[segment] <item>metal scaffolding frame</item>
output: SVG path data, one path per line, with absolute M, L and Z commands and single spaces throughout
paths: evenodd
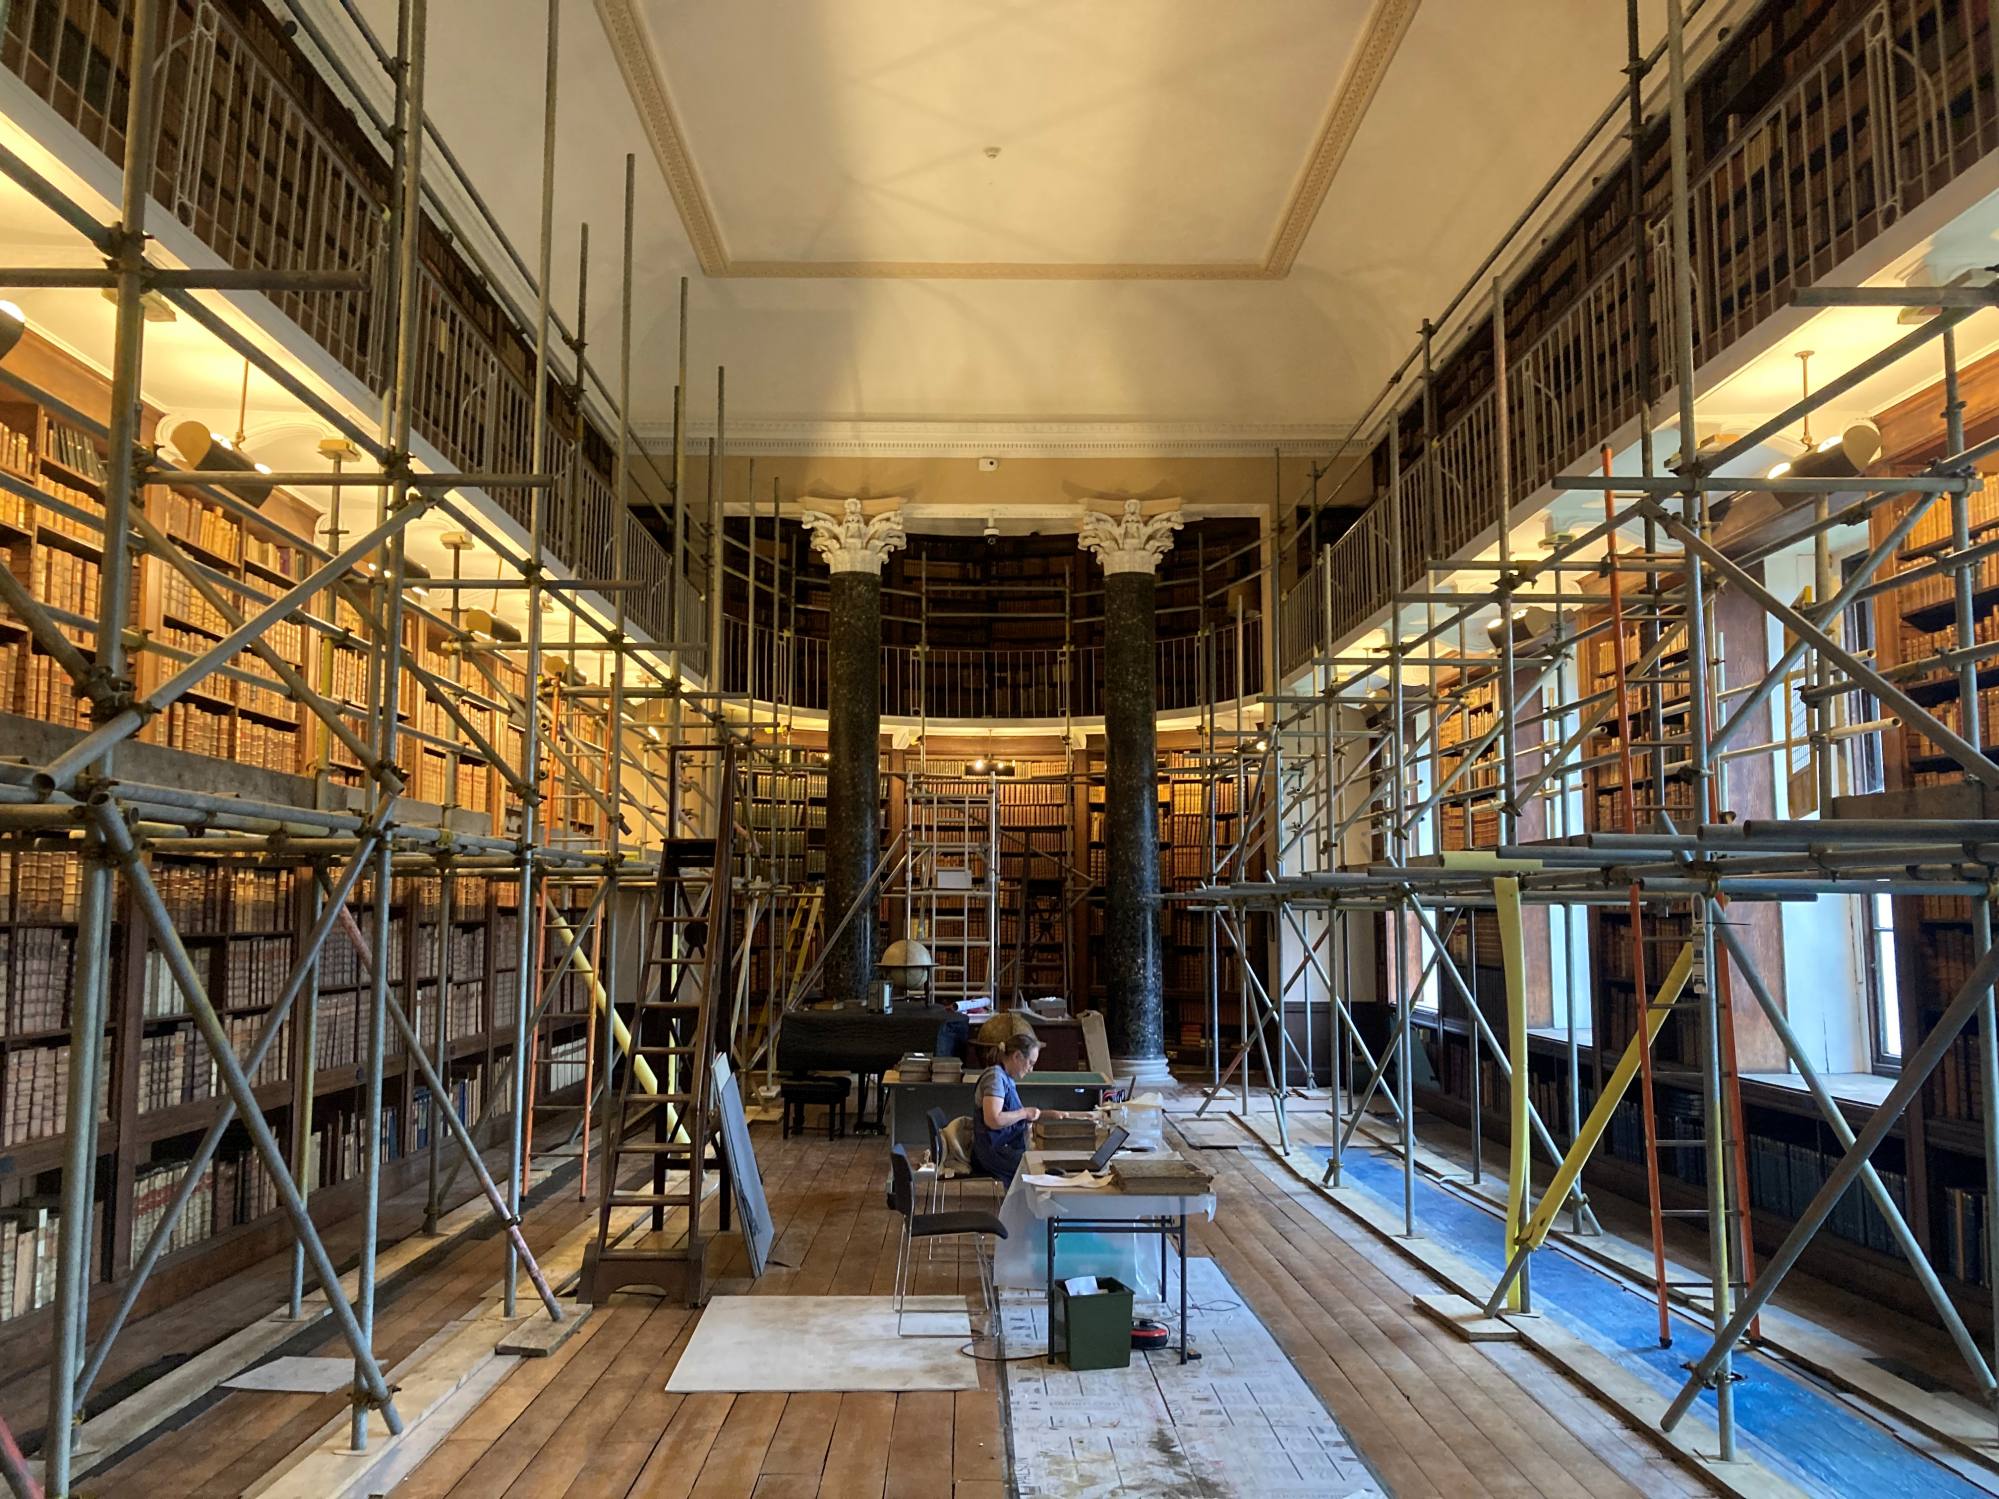
M 1255 777 L 1272 801 L 1195 901 L 1236 932 L 1252 911 L 1270 914 L 1269 985 L 1237 1055 L 1245 1111 L 1251 1059 L 1264 1071 L 1282 1145 L 1291 1006 L 1321 1002 L 1335 1039 L 1323 1063 L 1335 1128 L 1326 1182 L 1341 1185 L 1343 1153 L 1359 1139 L 1393 1148 L 1403 1164 L 1402 1232 L 1417 1233 L 1414 1020 L 1429 1003 L 1468 1032 L 1474 1181 L 1485 1122 L 1478 1063 L 1488 1059 L 1503 1084 L 1525 1066 L 1527 1018 L 1519 949 L 1523 907 L 1560 915 L 1566 951 L 1574 917 L 1594 907 L 1640 914 L 1683 916 L 1689 938 L 1654 961 L 1621 1056 L 1597 1036 L 1598 1099 L 1584 1118 L 1574 988 L 1562 985 L 1566 1118 L 1542 1120 L 1525 1087 L 1510 1087 L 1506 1269 L 1487 1296 L 1486 1315 L 1528 1309 L 1531 1261 L 1565 1213 L 1572 1232 L 1598 1232 L 1581 1179 L 1620 1098 L 1642 1091 L 1662 1342 L 1668 1290 L 1658 1187 L 1658 1153 L 1686 1146 L 1657 1137 L 1650 1110 L 1653 1039 L 1676 1010 L 1693 1022 L 1708 1260 L 1690 1308 L 1714 1330 L 1660 1424 L 1670 1431 L 1710 1392 L 1721 1460 L 1736 1457 L 1732 1355 L 1850 1185 L 1859 1180 L 1985 1401 L 1999 1418 L 1999 1333 L 1982 1349 L 1869 1159 L 1968 1022 L 1977 1024 L 1987 1200 L 1999 1203 L 1999 948 L 1991 943 L 1999 823 L 1835 808 L 1835 759 L 1862 737 L 1897 725 L 1917 732 L 1977 786 L 1999 786 L 1978 722 L 1977 568 L 1991 546 L 1974 544 L 1970 504 L 1999 440 L 1967 444 L 1954 329 L 1975 312 L 1999 307 L 1999 287 L 1808 287 L 1794 305 L 1913 308 L 1915 327 L 1745 434 L 1658 460 L 1652 418 L 1662 394 L 1674 402 L 1665 424 L 1695 433 L 1694 269 L 1683 4 L 1668 0 L 1666 38 L 1643 54 L 1632 7 L 1627 100 L 1633 141 L 1644 138 L 1646 76 L 1662 64 L 1670 169 L 1666 243 L 1651 246 L 1642 212 L 1631 230 L 1661 282 L 1637 275 L 1635 326 L 1649 330 L 1655 294 L 1666 346 L 1637 339 L 1639 474 L 1560 472 L 1547 483 L 1553 494 L 1602 495 L 1603 521 L 1547 536 L 1539 556 L 1519 555 L 1508 375 L 1502 278 L 1491 279 L 1495 393 L 1480 490 L 1452 502 L 1483 506 L 1495 553 L 1439 552 L 1404 534 L 1405 491 L 1442 495 L 1432 323 L 1349 443 L 1385 461 L 1385 488 L 1364 522 L 1386 549 L 1379 632 L 1341 627 L 1335 549 L 1319 539 L 1317 502 L 1278 551 L 1303 582 L 1293 601 L 1312 619 L 1306 646 L 1269 677 L 1254 732 Z M 1858 1130 L 1842 1114 L 1727 913 L 1754 904 L 1882 894 L 1963 896 L 1972 904 L 1974 966 L 1932 1029 L 1911 1041 L 1887 1098 Z M 1730 1005 L 1745 988 L 1844 1153 L 1768 1260 L 1753 1261 Z M 1919 473 L 1897 477 L 1727 476 L 1727 466 L 1911 354 L 1935 360 L 1943 391 L 1944 454 Z M 1950 580 L 1955 646 L 1885 671 L 1840 637 L 1849 607 L 1920 576 Z M 1809 750 L 1822 820 L 1734 819 L 1719 800 L 1729 761 Z M 1624 780 L 1625 830 L 1588 832 L 1578 814 L 1584 773 L 1637 752 L 1656 787 L 1685 785 L 1687 806 L 1640 805 Z M 1748 600 L 1787 642 L 1761 682 L 1721 687 L 1716 596 Z M 1505 952 L 1507 1035 L 1494 1029 L 1450 938 L 1470 923 L 1495 923 Z M 1716 500 L 1733 495 L 1782 497 L 1813 510 L 1807 527 L 1715 539 Z M 1819 588 L 1799 605 L 1778 598 L 1745 563 L 1802 539 L 1815 545 Z M 1382 943 L 1390 1025 L 1384 1046 L 1363 1025 L 1365 928 Z M 1743 731 L 1776 693 L 1801 683 L 1807 724 L 1752 745 Z M 1961 718 L 1949 725 L 1908 691 L 1913 677 L 1947 669 L 1959 682 Z M 1917 522 L 1936 505 L 1949 509 L 1949 540 L 1897 575 L 1898 554 Z M 1870 544 L 1835 584 L 1827 559 L 1827 533 L 1877 515 Z M 1576 672 L 1579 651 L 1608 636 L 1616 641 L 1616 690 L 1590 693 Z M 1447 814 L 1464 826 L 1463 848 L 1446 851 L 1439 830 Z M 1842 707 L 1865 696 L 1881 706 L 1877 717 L 1851 722 Z M 1412 428 L 1425 436 L 1416 466 L 1406 467 L 1400 440 Z M 1215 777 L 1241 778 L 1241 752 L 1215 756 Z M 1999 1259 L 1999 1223 L 1987 1216 L 1983 1262 Z M 1625 727 L 1608 755 L 1591 738 L 1613 720 Z M 1376 1096 L 1387 1099 L 1393 1134 L 1370 1126 Z M 1674 715 L 1661 688 L 1677 675 L 1686 706 Z M 1530 1180 L 1535 1154 L 1554 1171 L 1538 1194 Z M 1626 700 L 1631 682 L 1653 685 L 1640 712 Z
M 149 264 L 144 242 L 159 0 L 137 0 L 119 218 L 101 225 L 11 155 L 0 168 L 105 253 L 105 273 L 0 271 L 0 284 L 103 285 L 116 296 L 111 419 L 104 424 L 0 373 L 109 445 L 106 515 L 70 514 L 110 539 L 97 620 L 60 616 L 0 571 L 0 597 L 92 706 L 92 729 L 43 765 L 0 764 L 0 833 L 74 851 L 84 862 L 47 1447 L 49 1492 L 71 1491 L 75 1416 L 231 1117 L 240 1117 L 278 1187 L 298 1243 L 293 1305 L 313 1273 L 355 1358 L 354 1440 L 366 1445 L 370 1410 L 400 1425 L 371 1341 L 384 1053 L 394 1023 L 506 1233 L 506 1311 L 524 1267 L 553 1318 L 562 1314 L 518 1232 L 527 1151 L 528 1047 L 536 1016 L 567 971 L 620 975 L 612 895 L 652 875 L 641 823 L 668 837 L 701 818 L 700 784 L 684 767 L 728 731 L 718 673 L 724 556 L 718 450 L 709 462 L 709 640 L 633 640 L 626 633 L 622 524 L 608 579 L 555 578 L 545 560 L 561 504 L 581 483 L 573 445 L 564 472 L 543 471 L 555 325 L 549 302 L 558 6 L 549 6 L 531 473 L 421 473 L 410 460 L 416 230 L 425 208 L 425 0 L 405 0 L 398 44 L 393 259 L 358 272 L 395 308 L 395 373 L 377 430 L 350 421 L 192 300 L 195 288 L 336 290 L 356 283 L 321 273 L 178 273 Z M 1403 532 L 1405 486 L 1442 495 L 1432 325 L 1361 430 L 1386 432 L 1387 629 L 1379 651 L 1353 653 L 1336 637 L 1331 549 L 1307 568 L 1322 629 L 1306 657 L 1280 676 L 1278 619 L 1262 619 L 1263 691 L 1245 694 L 1244 631 L 1208 637 L 1204 671 L 1233 651 L 1234 717 L 1207 693 L 1209 808 L 1230 783 L 1240 822 L 1210 849 L 1210 883 L 1188 898 L 1210 918 L 1215 973 L 1229 950 L 1242 987 L 1241 1078 L 1260 1067 L 1282 1127 L 1294 1058 L 1315 1083 L 1314 1012 L 1331 1020 L 1332 1182 L 1377 1093 L 1389 1102 L 1405 1169 L 1404 1232 L 1415 1232 L 1414 1029 L 1419 994 L 1445 987 L 1502 1078 L 1522 1066 L 1525 1024 L 1517 950 L 1522 908 L 1685 911 L 1691 934 L 1585 1120 L 1572 1085 L 1567 1119 L 1548 1121 L 1512 1088 L 1508 1266 L 1489 1301 L 1525 1307 L 1532 1256 L 1565 1211 L 1578 1231 L 1594 1226 L 1581 1177 L 1618 1096 L 1651 1070 L 1649 1042 L 1673 1005 L 1698 1019 L 1714 1336 L 1664 1420 L 1670 1428 L 1711 1388 L 1724 1460 L 1734 1455 L 1731 1353 L 1855 1179 L 1876 1203 L 1981 1391 L 1999 1397 L 1991 1367 L 1868 1159 L 1968 1021 L 1979 1020 L 1988 1201 L 1999 1202 L 1999 949 L 1990 941 L 1999 820 L 1722 820 L 1713 789 L 1728 759 L 1790 746 L 1735 745 L 1752 714 L 1794 675 L 1808 678 L 1814 770 L 1867 725 L 1828 723 L 1827 703 L 1870 694 L 1984 786 L 1999 786 L 1976 719 L 1975 567 L 1969 512 L 1977 466 L 1999 443 L 1966 444 L 1953 328 L 1999 296 L 1965 287 L 1806 292 L 1799 303 L 1935 308 L 1895 343 L 1734 442 L 1657 462 L 1650 415 L 1662 391 L 1676 386 L 1680 433 L 1695 431 L 1695 352 L 1683 17 L 1668 0 L 1669 36 L 1650 56 L 1632 46 L 1629 105 L 1637 138 L 1647 73 L 1666 66 L 1672 233 L 1656 248 L 1636 215 L 1639 307 L 1653 292 L 1643 266 L 1664 268 L 1667 381 L 1639 339 L 1640 474 L 1557 474 L 1555 490 L 1604 495 L 1605 520 L 1516 556 L 1509 365 L 1498 319 L 1497 481 L 1488 495 L 1497 562 L 1432 555 Z M 394 879 L 436 875 L 445 912 L 460 874 L 518 879 L 520 922 L 506 1181 L 487 1173 L 412 1019 L 389 1000 L 386 964 L 370 965 L 362 1294 L 350 1307 L 306 1208 L 303 1139 L 277 1140 L 248 1082 L 291 1012 L 312 1023 L 319 953 L 337 929 L 365 952 L 385 949 Z M 1725 915 L 1728 906 L 1880 893 L 1968 897 L 1977 963 L 1865 1127 L 1847 1125 Z M 229 1098 L 139 1260 L 105 1335 L 86 1347 L 96 1062 L 109 988 L 114 873 L 126 878 L 224 1079 Z M 136 442 L 146 293 L 167 294 L 344 434 L 372 464 L 354 472 L 213 476 L 173 469 Z M 119 779 L 118 751 L 156 713 L 246 649 L 258 651 L 320 730 L 360 760 L 368 779 L 361 805 L 305 807 Z M 240 1063 L 143 860 L 152 847 L 311 869 L 315 917 L 250 1056 Z M 1774 1256 L 1750 1272 L 1740 1179 L 1723 1167 L 1740 1128 L 1724 1013 L 1732 970 L 1771 1024 L 1845 1154 Z M 1905 355 L 1933 350 L 1946 388 L 1947 453 L 1921 474 L 1885 480 L 1721 477 L 1726 464 Z M 289 536 L 312 570 L 281 596 L 240 599 L 137 511 L 142 486 L 169 479 L 269 528 L 242 490 L 335 485 L 376 490 L 375 523 L 346 540 Z M 1713 498 L 1746 491 L 1812 500 L 1816 537 L 1914 497 L 1844 582 L 1801 607 L 1777 598 L 1713 538 Z M 523 806 L 514 836 L 481 836 L 403 817 L 397 698 L 406 675 L 500 766 Z M 1660 671 L 1684 657 L 1686 725 L 1669 733 L 1654 691 L 1642 745 L 1662 785 L 1670 768 L 1693 792 L 1685 825 L 1660 806 L 1619 832 L 1584 832 L 1570 821 L 1592 734 L 1622 707 L 1622 683 Z M 1951 513 L 1951 544 L 1926 565 L 1954 587 L 1955 648 L 1886 673 L 1837 638 L 1844 610 L 1876 588 L 1918 519 L 1939 502 Z M 499 555 L 528 604 L 524 641 L 484 639 L 406 592 L 405 531 L 437 511 Z M 134 555 L 153 555 L 186 574 L 230 625 L 228 635 L 143 697 L 129 678 L 126 623 Z M 336 599 L 365 620 L 373 712 L 365 735 L 265 638 L 285 619 L 332 638 Z M 1581 693 L 1575 652 L 1600 635 L 1599 546 L 1636 575 L 1637 655 L 1618 661 L 1619 694 Z M 1713 679 L 1717 590 L 1750 599 L 1791 641 L 1762 684 L 1724 690 Z M 1448 944 L 1457 925 L 1491 921 L 1507 947 L 1508 1035 L 1498 1036 Z M 1386 937 L 1394 1025 L 1376 1046 L 1361 1021 L 1360 928 Z M 540 824 L 548 786 L 584 797 L 606 814 L 606 846 L 559 847 Z M 553 879 L 591 882 L 595 920 L 556 933 L 560 952 L 542 952 L 535 891 Z M 401 658 L 404 619 L 444 632 L 480 680 L 471 690 Z M 686 574 L 684 293 L 672 473 L 675 589 Z M 526 548 L 448 490 L 471 486 L 529 493 Z M 629 505 L 630 168 L 627 164 L 626 318 L 617 384 L 620 516 Z M 1916 669 L 1958 672 L 1966 718 L 1946 726 L 1905 689 Z M 522 755 L 509 766 L 458 709 L 474 694 L 522 725 Z M 781 743 L 796 634 L 768 631 L 769 740 Z M 788 941 L 771 970 L 763 1040 L 812 975 Z M 749 609 L 786 619 L 781 556 L 764 591 L 751 510 Z M 1444 853 L 1434 833 L 1444 812 L 1491 815 L 1492 837 Z M 614 1004 L 585 1047 L 597 1098 L 618 1064 Z M 558 694 L 540 690 L 556 650 L 597 664 Z M 1275 969 L 1263 982 L 1248 938 L 1250 913 L 1269 913 Z M 706 643 L 713 680 L 699 693 L 681 680 L 682 654 Z M 1399 436 L 1417 411 L 1426 440 L 1418 467 L 1404 470 Z M 1551 631 L 1517 639 L 1515 610 L 1551 609 Z M 571 345 L 578 393 L 591 382 L 580 309 Z M 1554 1170 L 1537 1201 L 1526 1178 L 1536 1147 Z M 527 690 L 511 692 L 492 664 L 519 657 Z M 782 894 L 768 881 L 765 935 L 778 940 Z M 1564 1058 L 1572 1084 L 1581 1066 L 1571 1003 Z M 348 908 L 364 886 L 373 895 L 371 937 Z M 908 855 L 891 841 L 867 899 Z M 576 596 L 588 589 L 614 600 L 608 625 Z M 1494 697 L 1489 726 L 1470 723 L 1474 689 Z M 1999 1215 L 1987 1215 L 1986 1263 L 1999 1262 Z M 96 628 L 95 652 L 71 643 L 79 622 Z M 667 715 L 641 724 L 632 707 L 664 701 Z M 1456 593 L 1445 582 L 1469 572 L 1490 582 Z M 1294 998 L 1306 1026 L 1302 1047 L 1288 1032 Z M 1393 387 L 1421 363 L 1414 401 Z M 543 600 L 568 629 L 549 640 Z M 1231 1080 L 1215 1055 L 1212 1093 Z
M 611 892 L 652 883 L 657 844 L 708 815 L 713 789 L 679 774 L 673 755 L 734 736 L 721 693 L 682 681 L 683 653 L 711 653 L 722 556 L 710 545 L 708 639 L 651 641 L 626 634 L 625 544 L 632 509 L 630 409 L 632 162 L 627 158 L 624 311 L 617 386 L 617 511 L 608 578 L 556 576 L 548 566 L 556 518 L 576 504 L 581 444 L 530 472 L 423 472 L 412 459 L 418 230 L 427 205 L 425 142 L 443 147 L 424 111 L 428 0 L 402 0 L 395 57 L 394 180 L 386 255 L 344 272 L 180 272 L 147 258 L 146 216 L 158 119 L 163 0 L 133 0 L 119 217 L 101 224 L 18 158 L 0 154 L 0 170 L 84 235 L 106 257 L 104 272 L 0 269 L 0 285 L 102 286 L 115 297 L 110 419 L 103 423 L 4 369 L 0 380 L 107 444 L 102 518 L 1 474 L 6 489 L 105 538 L 97 619 L 50 610 L 10 574 L 0 574 L 0 599 L 90 706 L 90 728 L 45 764 L 0 764 L 0 831 L 12 844 L 70 851 L 83 861 L 44 1466 L 50 1496 L 72 1492 L 76 1417 L 229 1125 L 240 1120 L 273 1183 L 296 1240 L 290 1303 L 296 1316 L 311 1275 L 355 1360 L 352 1444 L 366 1448 L 372 1412 L 394 1433 L 402 1422 L 373 1344 L 385 1054 L 393 1024 L 430 1099 L 429 1228 L 460 1165 L 468 1165 L 504 1233 L 504 1311 L 512 1317 L 522 1270 L 551 1320 L 566 1316 L 520 1232 L 528 1166 L 526 1053 L 535 1019 L 566 972 L 579 969 L 597 990 L 587 1054 L 601 1088 L 623 1049 L 606 989 L 621 973 Z M 148 1239 L 94 1348 L 88 1343 L 97 1081 L 111 973 L 114 875 L 123 877 L 211 1056 L 226 1098 Z M 167 294 L 373 461 L 322 472 L 213 474 L 176 468 L 138 442 L 145 296 Z M 145 783 L 118 776 L 118 751 L 157 714 L 247 650 L 255 653 L 302 707 L 301 730 L 341 744 L 365 772 L 362 792 L 351 801 L 322 777 L 314 806 Z M 312 1047 L 294 1089 L 291 1141 L 276 1138 L 250 1083 L 292 1014 L 313 1027 L 321 951 L 337 930 L 358 952 L 365 978 L 360 1290 L 351 1304 L 307 1207 Z M 147 865 L 150 850 L 308 872 L 313 922 L 247 1056 L 240 1060 Z M 485 1114 L 507 1113 L 508 1168 L 497 1181 L 445 1086 L 453 881 L 465 874 L 518 881 L 517 983 L 506 1107 L 492 1089 Z M 193 289 L 331 291 L 366 287 L 394 311 L 393 371 L 377 431 L 353 421 L 187 296 Z M 518 803 L 518 827 L 487 835 L 408 815 L 404 741 L 431 738 L 400 722 L 398 695 L 407 681 L 496 767 Z M 212 570 L 140 512 L 141 489 L 165 481 L 188 490 L 298 550 L 308 575 L 275 597 Z M 138 692 L 128 653 L 157 648 L 126 629 L 138 556 L 181 572 L 229 628 L 199 656 L 163 651 L 175 668 L 150 694 Z M 419 1017 L 390 999 L 387 962 L 394 885 L 411 875 L 438 880 L 440 945 L 431 1053 Z M 531 454 L 550 456 L 551 282 L 559 8 L 551 0 L 548 19 Z M 499 558 L 501 578 L 451 581 L 449 610 L 434 611 L 409 590 L 404 537 L 413 519 L 439 512 Z M 361 535 L 296 536 L 252 502 L 285 486 L 375 489 L 375 520 Z M 286 621 L 368 653 L 367 709 L 357 716 L 270 645 L 272 627 Z M 536 927 L 537 886 L 579 879 L 595 891 L 588 918 L 544 952 Z M 524 639 L 512 642 L 464 627 L 461 586 L 525 593 Z M 685 575 L 689 532 L 703 523 L 718 541 L 721 498 L 713 462 L 703 517 L 683 521 L 683 425 L 676 420 L 672 467 L 675 582 Z M 543 805 L 567 794 L 599 811 L 605 836 L 566 847 L 540 826 Z M 526 492 L 528 545 L 518 547 L 453 489 Z M 455 663 L 444 678 L 403 654 L 410 620 L 448 641 Z M 519 757 L 503 757 L 467 716 L 471 706 L 499 713 L 519 730 Z M 576 694 L 542 690 L 553 646 L 594 664 L 562 667 Z M 571 408 L 592 380 L 578 309 Z M 513 691 L 495 665 L 518 653 L 524 689 Z M 676 413 L 686 386 L 684 281 Z M 447 1133 L 458 1157 L 441 1179 L 438 1146 Z M 564 621 L 566 640 L 547 639 L 544 610 Z M 585 592 L 609 596 L 608 620 L 586 607 Z M 359 634 L 334 623 L 340 607 L 364 621 Z M 662 698 L 668 710 L 642 721 L 633 709 Z M 662 749 L 670 759 L 664 780 L 649 761 Z

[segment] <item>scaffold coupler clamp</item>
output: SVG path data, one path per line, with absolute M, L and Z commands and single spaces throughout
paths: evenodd
M 383 1380 L 384 1396 L 376 1397 L 364 1383 L 358 1383 L 350 1389 L 349 1403 L 354 1408 L 364 1410 L 380 1410 L 392 1405 L 401 1388 L 399 1384 L 391 1382 L 384 1376 Z
M 1714 1389 L 1719 1387 L 1722 1381 L 1719 1369 L 1699 1378 L 1703 1388 Z M 1682 1360 L 1680 1366 L 1689 1373 L 1700 1376 L 1699 1361 L 1692 1359 Z M 1726 1379 L 1732 1384 L 1746 1380 L 1746 1375 L 1733 1367 L 1732 1362 Z

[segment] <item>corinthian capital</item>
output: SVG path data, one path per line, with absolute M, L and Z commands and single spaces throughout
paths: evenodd
M 839 515 L 813 510 L 802 511 L 800 519 L 810 532 L 811 545 L 826 561 L 831 573 L 863 572 L 878 575 L 889 552 L 905 546 L 906 538 L 899 500 L 884 502 L 885 506 L 869 516 L 860 498 L 847 498 Z
M 1173 544 L 1173 533 L 1184 523 L 1177 501 L 1164 502 L 1172 507 L 1147 515 L 1146 506 L 1136 499 L 1125 500 L 1120 516 L 1091 511 L 1081 519 L 1079 546 L 1096 554 L 1105 573 L 1154 572 Z

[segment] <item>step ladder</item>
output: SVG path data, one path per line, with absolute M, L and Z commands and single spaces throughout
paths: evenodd
M 623 1012 L 632 1038 L 629 1055 L 612 1084 L 613 1100 L 600 1182 L 598 1235 L 586 1252 L 580 1287 L 583 1298 L 597 1304 L 619 1289 L 638 1285 L 660 1291 L 683 1305 L 700 1306 L 707 1298 L 714 1238 L 701 1219 L 707 1172 L 722 1165 L 708 1089 L 718 1023 L 731 1001 L 735 770 L 732 752 L 726 756 L 714 838 L 670 838 L 661 849 L 657 894 L 634 1003 Z M 612 1223 L 619 1209 L 635 1207 L 646 1211 L 631 1242 L 622 1242 Z M 658 1078 L 658 1092 L 646 1092 L 635 1077 L 641 1059 Z M 721 1229 L 728 1229 L 727 1190 L 717 1194 Z M 669 1216 L 683 1217 L 669 1236 Z M 642 1168 L 642 1180 L 632 1185 L 633 1168 Z

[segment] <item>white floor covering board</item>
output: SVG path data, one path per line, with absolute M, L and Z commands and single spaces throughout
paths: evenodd
M 977 1364 L 961 1351 L 972 1338 L 964 1296 L 911 1297 L 906 1299 L 905 1331 L 922 1336 L 898 1337 L 892 1301 L 887 1297 L 819 1296 L 716 1296 L 709 1301 L 665 1388 L 672 1393 L 967 1391 L 978 1386 Z
M 278 1392 L 325 1394 L 351 1386 L 354 1380 L 354 1363 L 352 1359 L 287 1356 L 275 1359 L 223 1381 L 224 1388 Z
M 1210 1259 L 1189 1259 L 1191 1345 L 1203 1356 L 1182 1366 L 1176 1349 L 1134 1356 L 1129 1369 L 1075 1373 L 1031 1354 L 1046 1347 L 1046 1316 L 1043 1302 L 1011 1299 L 1005 1306 L 1006 1385 L 1014 1475 L 1020 1499 L 1109 1499 L 1113 1496 L 1192 1494 L 1208 1499 L 1385 1499 L 1386 1491 L 1288 1358 Z

